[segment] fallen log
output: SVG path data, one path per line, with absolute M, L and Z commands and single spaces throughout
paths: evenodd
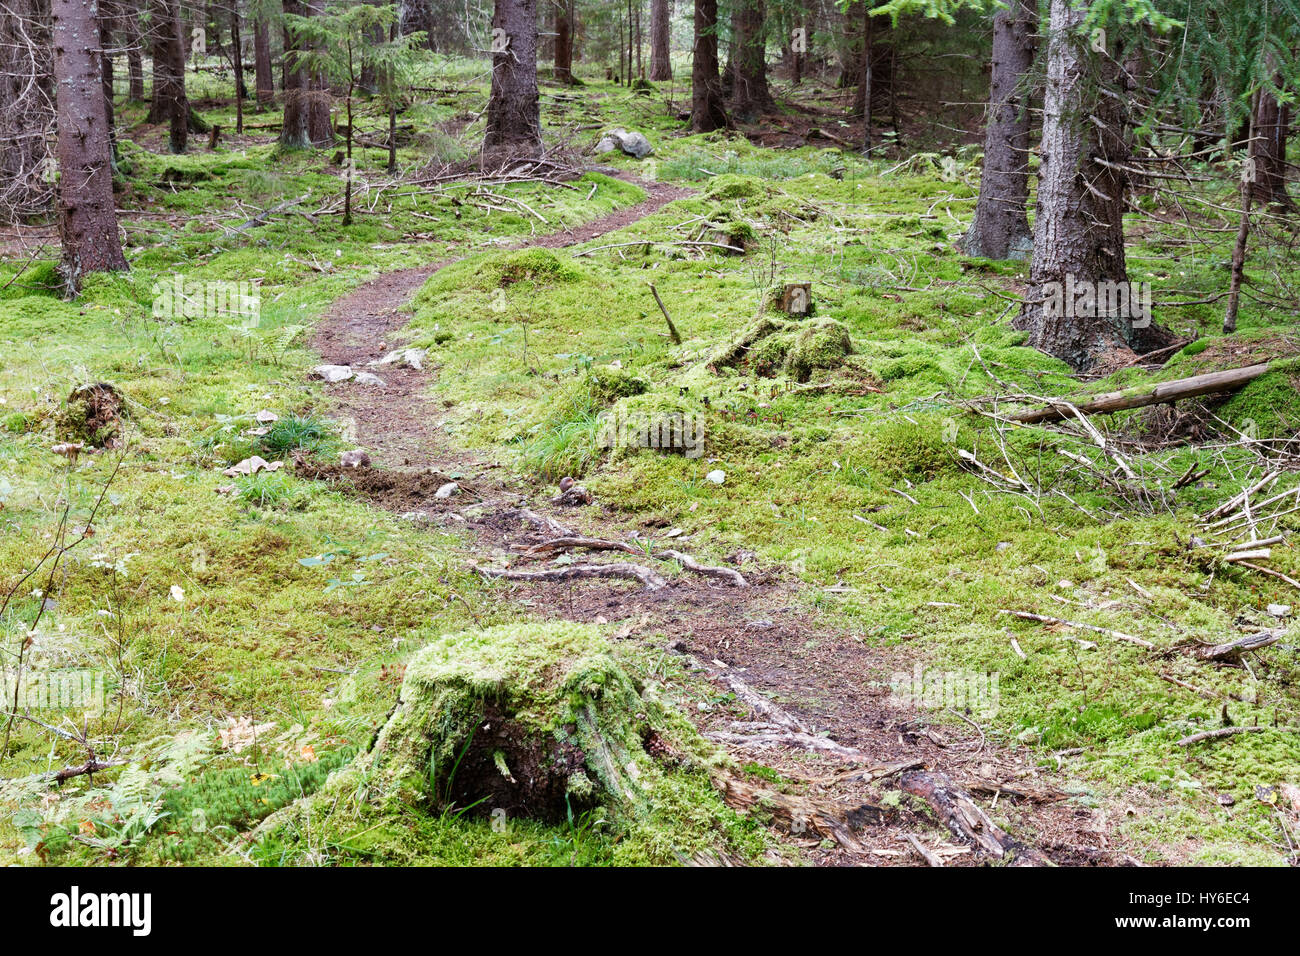
M 482 567 L 476 564 L 470 566 L 486 577 L 520 581 L 557 581 L 603 577 L 619 577 L 640 581 L 647 591 L 657 591 L 667 585 L 667 581 L 647 567 L 630 563 L 619 562 L 607 564 L 576 564 L 561 568 L 533 571 L 520 571 Z
M 1285 635 L 1285 628 L 1275 630 L 1268 630 L 1226 643 L 1202 648 L 1198 653 L 1199 658 L 1210 660 L 1225 660 L 1234 661 L 1240 659 L 1242 654 L 1267 647 L 1279 641 Z
M 987 855 L 997 859 L 1008 858 L 1012 865 L 1031 866 L 1050 866 L 1054 864 L 1039 852 L 1013 838 L 995 824 L 973 800 L 942 773 L 922 771 L 909 771 L 900 776 L 899 786 L 902 791 L 917 797 L 931 807 L 945 826 L 959 839 Z
M 1266 373 L 1271 367 L 1267 362 L 1246 367 L 1224 370 L 1161 383 L 1141 391 L 1126 390 L 1067 400 L 1046 399 L 1047 407 L 1022 412 L 1009 416 L 1010 420 L 1025 424 L 1033 424 L 1060 420 L 1073 414 L 1075 409 L 1085 414 L 1103 414 L 1152 405 L 1168 403 L 1185 398 L 1235 390 Z
M 796 837 L 815 834 L 833 840 L 842 848 L 855 854 L 864 854 L 866 850 L 855 834 L 869 825 L 879 824 L 883 817 L 882 809 L 864 802 L 854 807 L 845 807 L 829 799 L 814 796 L 798 796 L 751 784 L 728 772 L 716 771 L 711 776 L 714 785 L 730 808 L 749 815 L 754 812 L 770 815 L 772 823 L 780 826 Z

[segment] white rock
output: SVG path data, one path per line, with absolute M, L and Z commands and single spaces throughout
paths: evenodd
M 1276 604 L 1269 604 L 1266 611 L 1271 615 L 1278 618 L 1284 618 L 1289 617 L 1292 613 L 1292 607 L 1288 605 Z
M 357 372 L 355 375 L 355 380 L 357 384 L 382 388 L 386 387 L 386 383 L 379 377 L 369 372 Z
M 380 366 L 398 364 L 418 370 L 423 370 L 423 360 L 428 350 L 412 348 L 392 350 L 382 358 L 369 364 L 373 366 Z
M 449 498 L 459 492 L 459 485 L 453 481 L 443 485 L 435 492 L 435 497 L 444 499 Z
M 352 378 L 354 374 L 350 366 L 342 365 L 320 365 L 312 369 L 312 374 L 332 384 L 342 382 Z
M 724 471 L 720 470 L 714 470 L 705 475 L 705 480 L 721 486 L 724 483 L 726 476 Z

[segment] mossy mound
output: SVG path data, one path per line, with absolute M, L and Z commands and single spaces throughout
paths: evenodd
M 917 416 L 915 423 L 901 419 L 873 425 L 867 435 L 867 452 L 875 468 L 890 479 L 905 477 L 928 480 L 959 469 L 956 444 L 945 440 L 945 435 L 952 436 L 952 426 L 932 416 Z
M 713 178 L 703 193 L 704 198 L 713 201 L 758 198 L 766 198 L 769 187 L 763 182 L 755 177 L 730 174 L 722 174 Z
M 63 441 L 83 443 L 90 447 L 103 448 L 116 447 L 121 437 L 123 400 L 119 392 L 111 385 L 103 382 L 78 386 L 73 390 L 56 420 L 56 433 Z
M 786 370 L 796 381 L 807 382 L 813 371 L 836 368 L 842 365 L 845 358 L 852 353 L 853 349 L 847 328 L 841 323 L 832 319 L 823 319 L 804 326 L 796 334 L 786 359 Z
M 612 365 L 595 366 L 587 372 L 585 382 L 586 386 L 596 400 L 602 404 L 610 404 L 620 399 L 645 393 L 650 387 L 650 383 L 644 378 Z
M 483 817 L 522 817 L 555 824 L 601 804 L 613 820 L 638 818 L 647 807 L 650 784 L 661 773 L 642 745 L 655 735 L 650 721 L 661 709 L 642 698 L 626 673 L 609 655 L 598 628 L 565 622 L 531 622 L 448 634 L 422 649 L 408 665 L 398 703 L 372 747 L 326 789 L 362 787 L 372 801 L 386 807 L 417 806 Z
M 1249 436 L 1257 438 L 1276 438 L 1294 435 L 1300 430 L 1300 409 L 1297 405 L 1297 394 L 1300 389 L 1300 358 L 1276 363 L 1269 372 L 1249 383 L 1224 403 L 1217 414 L 1236 429 Z

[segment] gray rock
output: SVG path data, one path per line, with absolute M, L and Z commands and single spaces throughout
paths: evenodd
M 320 365 L 312 369 L 312 374 L 332 384 L 349 380 L 355 375 L 350 366 L 342 365 Z
M 435 492 L 435 497 L 444 499 L 452 496 L 458 493 L 460 489 L 458 484 L 453 481 L 443 485 Z
M 357 384 L 382 388 L 386 387 L 386 383 L 378 376 L 372 373 L 366 372 L 357 372 L 354 377 Z
M 609 131 L 603 134 L 594 151 L 597 155 L 610 152 L 617 148 L 623 152 L 636 158 L 641 159 L 653 153 L 653 149 L 647 138 L 641 133 L 618 128 Z

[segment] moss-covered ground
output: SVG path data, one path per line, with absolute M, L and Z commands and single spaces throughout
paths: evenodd
M 123 765 L 55 787 L 32 776 L 85 761 L 83 746 L 30 720 L 13 724 L 0 790 L 0 859 L 30 863 L 669 863 L 714 846 L 751 862 L 763 859 L 768 837 L 724 807 L 700 773 L 670 775 L 658 814 L 621 828 L 588 814 L 559 825 L 514 821 L 506 831 L 464 813 L 346 801 L 321 826 L 251 844 L 239 836 L 369 745 L 394 703 L 410 657 L 444 635 L 487 626 L 508 645 L 528 621 L 460 561 L 458 535 L 401 521 L 322 484 L 279 473 L 237 479 L 229 495 L 220 470 L 254 453 L 270 460 L 342 447 L 322 386 L 308 381 L 310 329 L 328 303 L 376 273 L 465 255 L 425 285 L 404 338 L 428 350 L 450 437 L 539 482 L 579 476 L 603 504 L 685 529 L 702 559 L 748 549 L 855 639 L 931 665 L 999 675 L 999 709 L 982 724 L 991 741 L 1062 769 L 1080 802 L 1105 808 L 1134 852 L 1147 858 L 1212 863 L 1279 863 L 1287 853 L 1266 788 L 1300 779 L 1300 734 L 1270 730 L 1183 749 L 1178 738 L 1223 724 L 1297 725 L 1296 648 L 1290 636 L 1241 667 L 1209 665 L 1178 649 L 1191 640 L 1219 642 L 1278 623 L 1265 608 L 1300 601 L 1285 581 L 1216 564 L 1188 545 L 1195 519 L 1257 476 L 1247 449 L 1210 452 L 1181 440 L 1126 452 L 1164 489 L 1196 462 L 1210 472 L 1159 507 L 1139 508 L 1055 449 L 1088 450 L 1045 428 L 997 429 L 963 403 L 1009 388 L 1040 395 L 1120 388 L 1234 364 L 1246 342 L 1270 356 L 1295 353 L 1293 322 L 1246 301 L 1233 346 L 1216 340 L 1219 304 L 1156 310 L 1156 319 L 1193 342 L 1156 374 L 1130 368 L 1087 383 L 1024 344 L 1008 323 L 1023 265 L 962 258 L 952 246 L 973 214 L 979 168 L 938 158 L 865 160 L 833 150 L 768 151 L 733 135 L 683 136 L 662 103 L 598 81 L 544 94 L 544 124 L 618 124 L 647 132 L 656 155 L 612 164 L 698 191 L 627 229 L 572 250 L 500 251 L 543 227 L 534 219 L 465 203 L 464 187 L 361 190 L 356 225 L 340 226 L 341 178 L 328 153 L 282 153 L 256 130 L 215 150 L 168 157 L 135 106 L 123 109 L 124 226 L 131 273 L 92 278 L 75 301 L 60 298 L 52 262 L 0 264 L 0 588 L 12 586 L 54 542 L 63 508 L 77 529 L 122 457 L 91 534 L 57 570 L 23 582 L 0 626 L 8 666 L 25 640 L 33 668 L 86 668 L 107 674 L 117 691 L 102 710 L 45 713 L 43 722 L 96 740 L 98 757 Z M 401 155 L 407 168 L 471 153 L 486 92 L 469 65 L 436 61 L 429 74 L 466 89 L 405 113 L 419 133 Z M 1179 224 L 1141 232 L 1129 255 L 1133 279 L 1152 282 L 1156 298 L 1199 299 L 1225 283 L 1226 247 L 1194 252 Z M 69 460 L 51 451 L 73 386 L 109 381 L 127 400 L 123 447 Z M 1203 442 L 1234 427 L 1267 437 L 1296 433 L 1298 369 L 1284 365 L 1217 407 Z M 183 278 L 258 283 L 261 320 L 153 315 L 156 283 Z M 640 200 L 638 187 L 591 173 L 573 190 L 533 184 L 493 187 L 570 226 Z M 702 457 L 602 447 L 602 416 L 651 417 L 693 415 L 707 435 Z M 1010 618 L 1000 610 L 1030 611 L 1137 634 L 1157 650 Z M 1013 495 L 963 465 L 963 450 L 1005 473 L 1001 439 L 1029 487 Z M 815 316 L 787 318 L 772 306 L 773 290 L 790 280 L 811 282 Z M 622 644 L 613 652 L 633 679 L 674 679 L 660 659 Z M 1136 411 L 1107 424 L 1134 439 L 1155 426 Z M 362 178 L 385 182 L 383 151 L 360 151 Z M 684 342 L 674 345 L 648 286 L 653 283 Z M 1295 270 L 1294 262 L 1262 251 L 1249 268 Z M 1284 546 L 1269 566 L 1296 577 L 1300 561 Z M 296 201 L 261 227 L 240 228 L 260 210 Z M 747 349 L 726 346 L 764 321 L 772 326 Z M 280 418 L 269 434 L 251 434 L 263 409 Z M 233 129 L 232 110 L 210 102 L 207 116 Z M 744 256 L 686 242 L 744 245 Z M 1134 790 L 1149 810 L 1125 815 Z

